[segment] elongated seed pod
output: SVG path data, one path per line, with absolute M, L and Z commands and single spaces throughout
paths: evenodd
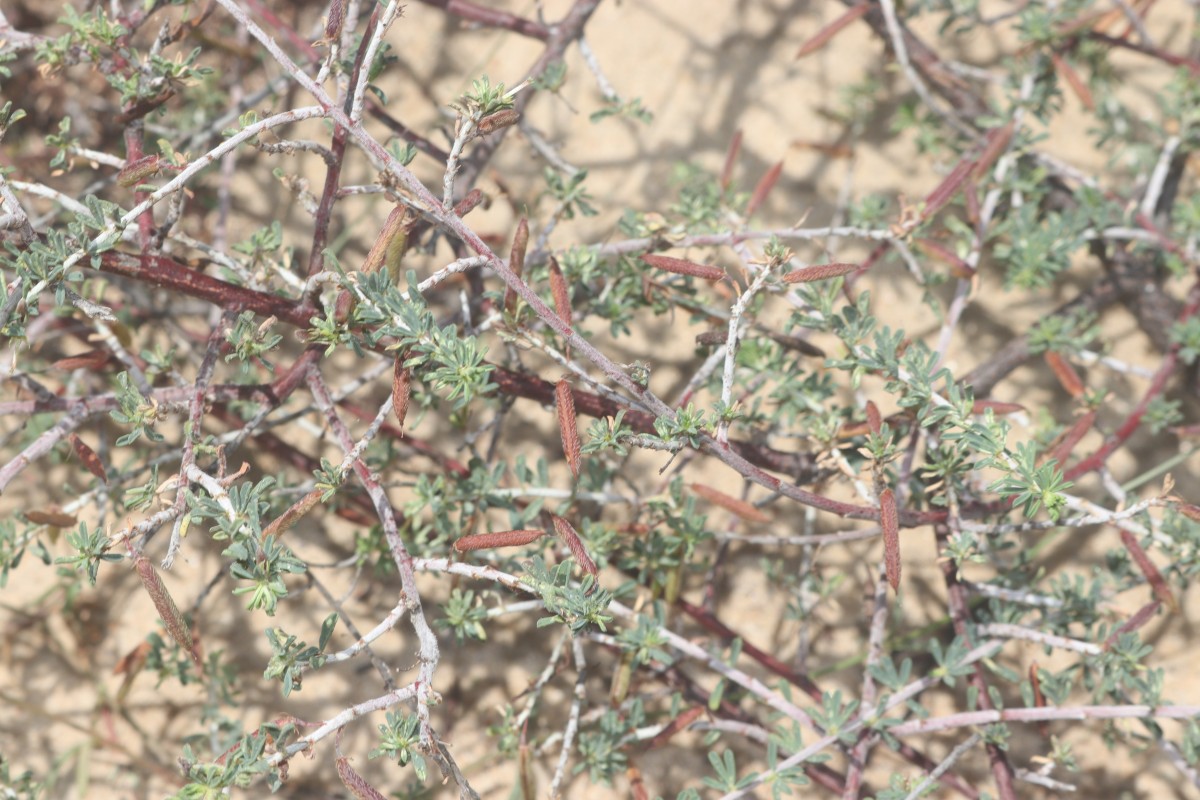
M 858 269 L 861 265 L 849 263 L 832 263 L 828 264 L 813 265 L 788 272 L 781 277 L 785 283 L 799 283 L 823 280 L 847 274 Z
M 105 350 L 93 350 L 88 352 L 57 360 L 51 364 L 51 368 L 64 370 L 85 369 L 98 369 L 108 363 L 111 355 Z
M 560 379 L 556 385 L 555 390 L 555 404 L 564 453 L 571 471 L 575 478 L 579 478 L 581 461 L 581 443 L 577 428 L 576 410 L 571 389 L 566 379 Z
M 743 135 L 741 129 L 735 131 L 730 143 L 719 180 L 719 184 L 723 190 L 728 188 L 731 182 L 733 170 L 741 145 Z
M 323 493 L 322 489 L 313 489 L 298 500 L 265 528 L 262 535 L 264 539 L 268 537 L 276 537 L 291 528 L 319 502 Z
M 768 522 L 772 519 L 769 514 L 747 502 L 731 496 L 706 485 L 698 483 L 691 483 L 690 488 L 693 493 L 729 511 L 739 517 L 748 521 L 757 522 Z
M 552 296 L 554 301 L 556 313 L 567 326 L 572 325 L 572 314 L 568 290 L 565 278 L 556 260 L 552 256 L 549 260 L 549 273 Z
M 870 8 L 870 2 L 860 2 L 850 8 L 831 22 L 824 26 L 805 42 L 796 54 L 795 59 L 799 60 L 820 50 L 839 32 L 857 19 L 865 15 Z
M 404 366 L 404 355 L 398 355 L 394 364 L 392 387 L 393 408 L 400 430 L 401 437 L 403 437 L 406 417 L 408 412 L 411 396 L 411 369 Z
M 885 553 L 885 569 L 888 582 L 894 592 L 898 592 L 901 574 L 901 565 L 898 515 L 895 497 L 892 488 L 886 488 L 880 495 L 880 517 Z
M 530 543 L 545 535 L 545 531 L 529 529 L 512 530 L 467 535 L 459 538 L 454 543 L 455 550 L 461 553 L 475 550 L 505 547 L 522 546 Z
M 509 266 L 519 279 L 522 275 L 529 234 L 529 229 L 527 219 L 522 217 L 518 224 L 511 249 Z M 517 296 L 515 290 L 509 285 L 505 291 L 504 304 L 504 310 L 510 314 L 513 310 Z
M 50 511 L 29 510 L 24 512 L 25 516 L 32 524 L 45 525 L 56 528 L 73 528 L 77 523 L 77 518 L 72 515 L 60 512 Z
M 190 630 L 177 606 L 162 581 L 156 569 L 144 555 L 138 554 L 134 559 L 134 567 L 140 580 L 150 597 L 169 633 L 176 642 L 192 659 L 197 665 L 201 666 L 201 659 L 196 651 Z
M 1074 398 L 1081 398 L 1085 391 L 1084 383 L 1072 365 L 1059 354 L 1052 351 L 1047 351 L 1044 356 L 1045 361 L 1054 373 L 1059 382 L 1068 393 Z
M 641 255 L 642 260 L 653 267 L 677 274 L 687 275 L 701 278 L 705 280 L 718 281 L 726 277 L 726 272 L 721 268 L 713 266 L 700 264 L 683 259 L 668 256 L 653 254 Z
M 598 569 L 588 553 L 583 543 L 575 529 L 566 519 L 552 514 L 551 517 L 557 536 L 564 542 L 583 571 L 594 576 L 598 576 Z
M 874 435 L 878 436 L 881 432 L 882 422 L 881 414 L 873 401 L 868 400 L 866 404 L 866 414 L 869 431 Z
M 336 759 L 336 769 L 340 780 L 350 793 L 358 800 L 388 800 L 385 796 L 372 786 L 350 766 L 348 758 L 343 756 Z
M 487 135 L 515 124 L 520 119 L 520 114 L 514 109 L 503 109 L 482 118 L 477 125 L 477 130 L 480 135 Z
M 781 174 L 783 166 L 783 161 L 779 161 L 766 172 L 754 189 L 746 209 L 746 217 L 751 217 L 763 203 L 778 180 Z
M 1149 583 L 1155 596 L 1173 612 L 1177 613 L 1180 609 L 1178 602 L 1161 573 L 1148 556 L 1134 535 L 1125 529 L 1120 529 L 1121 540 L 1132 559 Z

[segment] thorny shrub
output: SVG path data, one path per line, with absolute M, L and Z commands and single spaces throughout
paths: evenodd
M 637 133 L 658 123 L 638 93 L 660 87 L 657 67 L 606 72 L 586 36 L 599 8 L 616 20 L 644 12 L 637 3 L 444 3 L 308 2 L 133 0 L 108 3 L 15 3 L 0 16 L 5 381 L 0 580 L 6 587 L 4 796 L 255 796 L 307 782 L 360 797 L 458 795 L 557 796 L 607 784 L 634 796 L 1016 797 L 1028 791 L 1110 793 L 1154 762 L 1178 788 L 1195 780 L 1200 737 L 1194 688 L 1157 665 L 1153 641 L 1188 632 L 1186 592 L 1200 565 L 1200 509 L 1193 505 L 1200 289 L 1195 151 L 1200 142 L 1200 68 L 1194 4 L 1073 0 L 1053 4 L 870 0 L 787 12 L 748 2 L 739 12 L 773 15 L 792 70 L 837 52 L 863 69 L 825 112 L 837 138 L 779 143 L 759 162 L 734 133 L 721 156 L 702 144 L 639 206 L 613 205 L 588 180 L 606 152 L 573 148 L 544 129 L 571 85 L 585 126 Z M 789 144 L 848 166 L 880 141 L 906 149 L 920 168 L 888 191 L 798 203 L 785 163 Z M 542 48 L 523 76 L 453 72 L 519 40 Z M 40 650 L 65 620 L 78 649 L 47 661 Z M 94 686 L 88 712 L 55 701 L 72 683 Z M 1043 310 L 1031 324 L 987 317 L 1022 305 Z M 1081 162 L 1050 145 L 1067 128 Z M 446 52 L 436 82 L 419 58 Z M 985 37 L 999 52 L 969 56 Z M 1102 747 L 1127 754 L 1105 767 Z

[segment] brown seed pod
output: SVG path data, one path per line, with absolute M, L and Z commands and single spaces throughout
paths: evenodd
M 131 187 L 138 185 L 144 180 L 158 174 L 161 169 L 161 157 L 156 155 L 146 155 L 128 164 L 119 171 L 117 177 L 118 186 Z
M 555 404 L 564 453 L 571 471 L 575 478 L 579 478 L 581 462 L 581 443 L 577 428 L 576 410 L 571 389 L 566 379 L 560 379 L 556 385 L 555 390 Z
M 640 257 L 645 262 L 653 267 L 677 274 L 688 275 L 712 281 L 718 281 L 726 277 L 726 272 L 721 268 L 713 266 L 700 264 L 686 260 L 672 257 L 654 254 L 646 254 Z
M 700 483 L 692 483 L 689 488 L 695 494 L 747 521 L 763 523 L 771 521 L 772 517 L 766 512 L 745 501 L 736 498 Z
M 1161 573 L 1151 560 L 1133 534 L 1126 530 L 1120 529 L 1120 537 L 1131 558 L 1145 577 L 1150 585 L 1155 596 L 1173 612 L 1178 613 L 1180 609 L 1178 602 Z
M 411 381 L 412 375 L 411 370 L 403 364 L 404 358 L 402 354 L 397 356 L 394 365 L 392 387 L 393 408 L 400 430 L 401 437 L 403 437 L 405 422 L 409 407 L 411 396 Z
M 882 420 L 881 415 L 877 407 L 873 401 L 868 400 L 865 408 L 869 432 L 877 436 L 881 433 Z
M 179 646 L 188 653 L 197 666 L 201 666 L 201 659 L 195 647 L 190 630 L 177 606 L 162 581 L 156 569 L 144 555 L 138 554 L 134 559 L 134 567 L 140 580 L 150 597 L 169 633 Z
M 325 28 L 325 38 L 332 43 L 340 38 L 345 19 L 345 15 L 344 0 L 332 0 Z
M 754 189 L 746 209 L 746 217 L 752 216 L 763 203 L 778 180 L 781 174 L 784 161 L 779 161 L 766 172 Z
M 518 277 L 522 276 L 528 240 L 529 232 L 527 219 L 522 217 L 518 224 L 514 237 L 510 255 L 509 267 Z M 506 289 L 504 301 L 504 311 L 511 313 L 514 307 L 517 295 L 510 285 Z
M 887 580 L 894 592 L 898 592 L 901 574 L 901 566 L 898 513 L 894 493 L 891 488 L 886 488 L 880 495 L 880 517 L 885 553 L 885 564 Z
M 509 127 L 517 122 L 521 115 L 513 108 L 497 111 L 481 119 L 478 124 L 477 130 L 480 135 L 488 135 L 504 128 Z
M 587 552 L 585 547 L 577 532 L 567 520 L 559 516 L 551 514 L 552 521 L 557 535 L 566 545 L 583 571 L 588 574 L 598 577 L 598 568 Z
M 111 355 L 105 350 L 93 350 L 73 356 L 62 358 L 52 363 L 51 367 L 55 369 L 67 370 L 67 371 L 81 368 L 86 369 L 97 369 L 108 363 Z
M 1054 459 L 1061 467 L 1065 466 L 1066 462 L 1078 444 L 1092 427 L 1098 413 L 1093 409 L 1081 416 L 1067 431 L 1063 433 L 1058 442 L 1052 447 L 1047 455 L 1047 459 Z
M 1072 365 L 1058 353 L 1048 350 L 1043 357 L 1064 389 L 1074 398 L 1081 398 L 1085 391 L 1084 383 Z
M 847 274 L 860 268 L 860 264 L 844 263 L 832 263 L 828 264 L 813 265 L 788 272 L 781 277 L 785 283 L 799 283 L 823 280 Z
M 460 553 L 476 550 L 506 547 L 522 546 L 530 543 L 545 535 L 545 531 L 528 529 L 514 530 L 473 534 L 461 537 L 454 542 L 454 549 Z
M 1117 642 L 1121 635 L 1135 631 L 1144 626 L 1149 620 L 1153 618 L 1163 604 L 1159 599 L 1144 605 L 1137 611 L 1124 623 L 1115 629 L 1105 641 L 1103 650 L 1110 650 Z
M 269 536 L 276 537 L 291 528 L 319 502 L 323 493 L 322 489 L 313 489 L 301 498 L 263 529 L 263 539 Z
M 26 518 L 33 524 L 44 525 L 57 528 L 73 528 L 77 523 L 77 518 L 72 515 L 54 511 L 48 511 L 31 510 L 24 512 Z
M 727 152 L 722 171 L 720 175 L 719 182 L 722 189 L 727 189 L 731 182 L 733 169 L 741 146 L 743 136 L 742 131 L 739 129 L 734 132 Z
M 860 2 L 850 8 L 831 22 L 823 27 L 802 45 L 794 58 L 798 60 L 820 50 L 839 32 L 857 19 L 865 15 L 870 8 L 870 2 Z
M 343 756 L 336 759 L 336 770 L 341 781 L 350 793 L 358 800 L 388 800 L 385 796 L 372 786 L 350 766 L 348 758 Z

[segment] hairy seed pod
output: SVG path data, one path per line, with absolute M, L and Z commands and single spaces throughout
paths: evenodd
M 348 758 L 343 756 L 336 759 L 336 770 L 341 781 L 348 791 L 358 800 L 388 800 L 385 796 L 372 786 L 350 766 Z
M 723 329 L 714 329 L 696 335 L 695 340 L 697 346 L 715 346 L 724 345 L 727 341 L 728 335 L 728 331 Z
M 1059 441 L 1052 447 L 1047 455 L 1047 459 L 1053 459 L 1059 464 L 1060 468 L 1064 466 L 1076 447 L 1082 439 L 1091 429 L 1094 424 L 1097 414 L 1096 410 L 1092 409 L 1080 417 L 1067 431 L 1063 433 Z
M 896 501 L 893 490 L 887 487 L 880 495 L 880 517 L 885 553 L 885 564 L 887 580 L 894 592 L 898 592 L 901 574 L 901 565 L 898 515 Z
M 882 421 L 880 413 L 876 404 L 872 401 L 868 400 L 865 408 L 869 432 L 877 436 L 881 433 Z
M 117 177 L 118 186 L 131 187 L 138 185 L 144 180 L 159 173 L 161 169 L 161 158 L 156 155 L 146 155 L 128 164 L 119 171 Z
M 1104 642 L 1102 649 L 1109 652 L 1123 634 L 1131 633 L 1141 628 L 1155 616 L 1164 603 L 1156 599 L 1144 605 L 1137 611 L 1124 623 L 1116 628 Z
M 522 275 L 529 234 L 529 229 L 527 219 L 522 217 L 518 224 L 513 240 L 510 256 L 509 267 L 519 279 Z M 517 296 L 515 290 L 509 285 L 505 290 L 504 305 L 505 312 L 511 313 L 515 305 Z
M 480 120 L 477 126 L 477 130 L 480 135 L 488 135 L 514 124 L 519 120 L 520 114 L 514 109 L 502 109 L 484 117 Z
M 565 456 L 572 473 L 577 480 L 579 476 L 581 461 L 581 443 L 577 428 L 577 423 L 575 406 L 571 388 L 566 379 L 560 379 L 556 385 L 555 390 L 555 403 L 562 444 Z
M 530 543 L 545 535 L 545 531 L 529 529 L 511 530 L 467 535 L 457 539 L 454 543 L 454 549 L 460 553 L 476 550 L 506 547 L 522 546 Z
M 763 523 L 771 521 L 772 517 L 764 511 L 745 501 L 736 498 L 700 483 L 692 483 L 689 488 L 695 494 L 747 521 Z
M 400 430 L 401 438 L 404 434 L 404 428 L 411 397 L 411 382 L 412 376 L 411 369 L 403 365 L 404 357 L 402 354 L 397 356 L 394 365 L 392 387 L 393 408 Z
M 81 368 L 94 370 L 103 367 L 110 359 L 109 352 L 102 350 L 94 350 L 74 356 L 66 357 L 58 360 L 49 365 L 53 368 L 67 371 Z
M 576 561 L 584 572 L 594 576 L 598 576 L 598 568 L 587 552 L 583 543 L 575 529 L 566 519 L 552 514 L 551 517 L 557 536 L 566 544 Z
M 728 188 L 731 182 L 733 169 L 741 146 L 743 135 L 741 129 L 737 129 L 734 133 L 729 146 L 719 180 L 719 184 L 723 190 Z
M 556 312 L 560 319 L 569 327 L 572 323 L 572 312 L 567 285 L 563 274 L 556 260 L 552 256 L 549 260 L 549 271 L 551 290 Z
M 781 277 L 785 283 L 802 283 L 823 280 L 847 274 L 860 268 L 860 264 L 844 263 L 832 263 L 828 264 L 813 265 L 788 272 Z
M 686 260 L 667 256 L 652 254 L 641 255 L 642 260 L 653 267 L 677 274 L 688 275 L 712 281 L 718 281 L 726 277 L 726 272 L 721 268 L 713 266 L 700 264 Z
M 781 174 L 783 166 L 783 160 L 775 164 L 765 173 L 756 186 L 747 205 L 745 214 L 747 218 L 752 216 L 763 203 L 778 180 Z
M 850 8 L 831 22 L 824 26 L 820 30 L 804 43 L 794 58 L 799 60 L 820 50 L 839 32 L 857 19 L 862 17 L 870 10 L 871 4 L 867 2 L 860 2 Z
M 1161 573 L 1151 560 L 1133 534 L 1124 529 L 1120 529 L 1120 537 L 1130 556 L 1149 583 L 1155 596 L 1174 613 L 1178 613 L 1180 609 L 1178 602 Z
M 201 666 L 201 660 L 196 650 L 190 630 L 176 604 L 163 583 L 156 569 L 144 555 L 138 554 L 134 559 L 134 567 L 140 580 L 150 597 L 169 633 L 179 646 L 190 656 L 197 666 Z
M 650 750 L 665 745 L 678 733 L 688 728 L 691 724 L 704 715 L 705 707 L 697 705 L 685 710 L 672 720 L 644 746 L 644 750 Z

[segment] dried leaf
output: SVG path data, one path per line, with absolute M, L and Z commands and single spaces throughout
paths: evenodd
M 766 172 L 756 186 L 748 202 L 746 210 L 746 218 L 751 217 L 763 203 L 778 180 L 781 174 L 784 161 L 779 161 Z
M 1058 353 L 1051 351 L 1046 351 L 1044 358 L 1065 390 L 1074 398 L 1079 398 L 1083 396 L 1085 389 L 1083 382 L 1073 367 Z
M 78 435 L 72 433 L 68 435 L 68 439 L 76 454 L 89 472 L 107 484 L 107 476 L 106 471 L 99 457 Z
M 404 366 L 404 355 L 398 355 L 394 364 L 392 387 L 393 409 L 400 431 L 400 436 L 404 437 L 404 428 L 411 397 L 411 385 L 412 373 L 410 368 Z
M 894 493 L 891 488 L 886 488 L 880 495 L 880 520 L 883 536 L 885 555 L 885 564 L 887 580 L 894 592 L 898 592 L 901 574 L 901 566 L 898 513 Z
M 31 510 L 24 512 L 25 516 L 31 523 L 39 525 L 46 525 L 51 527 L 63 529 L 72 528 L 77 524 L 77 518 L 72 515 L 55 511 L 45 511 Z
M 850 8 L 834 20 L 823 27 L 802 45 L 795 57 L 798 60 L 822 49 L 835 35 L 854 21 L 865 15 L 870 8 L 870 2 L 860 2 Z
M 727 273 L 722 268 L 709 265 L 705 265 L 673 257 L 653 254 L 646 254 L 640 258 L 653 267 L 677 274 L 688 275 L 712 281 L 719 281 L 726 277 Z
M 575 478 L 579 477 L 581 462 L 581 443 L 577 428 L 576 414 L 574 401 L 570 385 L 563 379 L 558 381 L 555 388 L 555 404 L 564 453 L 570 468 Z
M 791 271 L 782 276 L 782 280 L 786 283 L 802 283 L 823 280 L 847 274 L 860 268 L 860 264 L 844 263 L 831 263 L 827 264 L 813 265 Z
M 513 530 L 466 535 L 456 540 L 453 545 L 456 551 L 461 553 L 475 550 L 522 546 L 530 543 L 545 535 L 545 531 L 528 529 Z
M 882 426 L 882 418 L 877 406 L 873 401 L 868 400 L 865 408 L 868 426 L 869 431 L 874 435 L 879 436 Z
M 70 357 L 65 357 L 54 362 L 50 366 L 55 369 L 67 371 L 78 369 L 99 369 L 109 362 L 110 354 L 105 350 L 92 350 Z
M 692 483 L 689 488 L 695 494 L 747 521 L 763 523 L 772 521 L 772 517 L 766 512 L 745 501 L 739 499 L 700 483 Z

